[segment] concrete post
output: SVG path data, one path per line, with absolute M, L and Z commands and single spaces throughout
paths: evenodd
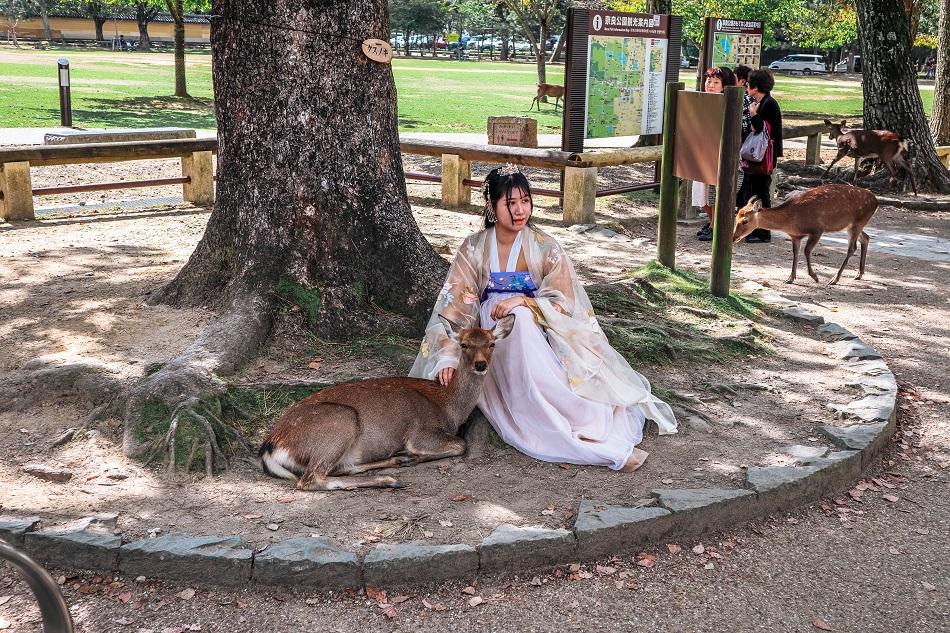
M 183 197 L 184 201 L 203 206 L 211 206 L 214 202 L 213 157 L 212 151 L 200 151 L 181 157 L 182 176 L 191 178 L 190 183 L 183 183 Z
M 562 211 L 564 225 L 583 224 L 591 224 L 595 222 L 595 205 L 597 185 L 597 167 L 584 168 L 566 167 L 564 171 Z
M 442 203 L 445 208 L 456 208 L 469 205 L 471 201 L 471 187 L 464 184 L 464 180 L 471 179 L 471 162 L 457 155 L 449 154 L 442 154 Z
M 820 148 L 821 134 L 819 133 L 807 137 L 805 160 L 805 165 L 817 165 L 820 161 Z
M 7 220 L 30 220 L 35 219 L 32 195 L 32 188 L 30 172 L 30 165 L 28 161 L 11 162 L 0 165 L 0 216 Z

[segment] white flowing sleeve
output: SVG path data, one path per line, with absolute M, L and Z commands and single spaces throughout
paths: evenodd
M 439 318 L 440 314 L 446 318 L 457 323 L 463 328 L 478 327 L 479 319 L 478 269 L 480 260 L 477 256 L 475 244 L 478 234 L 467 237 L 458 250 L 429 319 L 420 349 L 409 375 L 413 377 L 433 379 L 441 369 L 448 367 L 457 368 L 461 351 L 457 342 L 449 336 Z

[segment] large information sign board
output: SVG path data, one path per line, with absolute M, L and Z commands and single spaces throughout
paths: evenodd
M 681 50 L 681 18 L 675 16 L 575 9 L 569 11 L 568 61 L 566 72 L 566 88 L 563 148 L 567 151 L 582 151 L 584 139 L 659 134 L 662 130 L 666 81 L 677 80 Z
M 704 44 L 704 64 L 703 71 L 711 67 L 725 67 L 733 68 L 737 65 L 745 65 L 757 70 L 760 64 L 763 34 L 763 22 L 755 20 L 743 20 L 715 17 L 706 17 Z

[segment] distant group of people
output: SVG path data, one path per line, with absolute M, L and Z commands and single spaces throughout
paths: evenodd
M 742 141 L 746 140 L 750 134 L 766 132 L 772 140 L 773 155 L 775 159 L 783 155 L 781 110 L 778 103 L 771 95 L 774 84 L 774 78 L 768 69 L 754 70 L 747 66 L 737 65 L 734 70 L 724 67 L 712 67 L 705 72 L 704 92 L 723 94 L 726 86 L 740 86 L 746 88 L 742 116 Z M 736 203 L 737 208 L 741 208 L 753 197 L 759 197 L 766 208 L 771 206 L 770 189 L 772 164 L 768 169 L 740 168 L 739 172 Z M 694 206 L 702 207 L 711 221 L 715 204 L 715 187 L 694 182 L 692 200 Z M 771 241 L 771 231 L 758 229 L 744 239 L 748 243 L 762 243 Z M 711 241 L 713 235 L 710 221 L 697 234 L 699 241 Z

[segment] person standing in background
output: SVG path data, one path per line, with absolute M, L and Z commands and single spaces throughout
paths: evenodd
M 776 160 L 783 155 L 782 118 L 779 103 L 770 95 L 775 83 L 771 72 L 765 69 L 751 71 L 748 76 L 746 87 L 747 93 L 754 101 L 749 105 L 750 127 L 753 133 L 760 133 L 767 123 L 771 135 L 774 156 Z M 745 173 L 736 204 L 740 209 L 754 196 L 760 197 L 765 208 L 771 207 L 770 189 L 772 173 L 764 174 Z M 762 243 L 771 241 L 771 232 L 765 229 L 757 229 L 744 239 L 750 243 Z

